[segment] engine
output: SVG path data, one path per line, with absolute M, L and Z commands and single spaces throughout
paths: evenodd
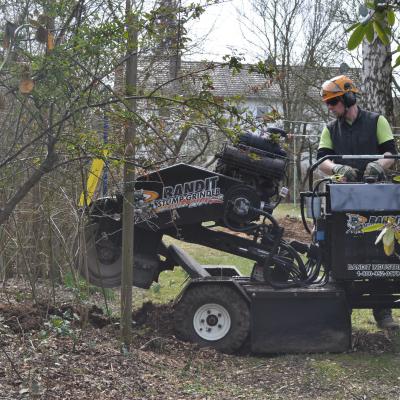
M 266 135 L 259 135 L 252 133 L 245 133 L 239 137 L 236 144 L 225 144 L 221 151 L 216 154 L 218 161 L 215 172 L 238 179 L 252 187 L 267 209 L 273 197 L 278 195 L 280 183 L 284 178 L 288 160 L 286 152 L 283 150 L 279 143 L 281 137 L 285 137 L 286 133 L 282 130 L 277 128 L 268 128 Z

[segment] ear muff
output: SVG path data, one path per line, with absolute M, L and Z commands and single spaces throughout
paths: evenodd
M 356 97 L 354 93 L 352 92 L 348 92 L 344 93 L 342 97 L 343 97 L 343 102 L 345 106 L 346 107 L 350 107 L 356 104 Z
M 356 102 L 356 98 L 355 93 L 351 91 L 354 87 L 350 82 L 346 82 L 344 85 L 344 90 L 346 91 L 343 95 L 343 102 L 345 106 L 345 107 L 349 107 L 353 106 Z

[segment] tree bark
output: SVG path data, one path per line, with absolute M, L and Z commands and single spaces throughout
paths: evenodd
M 42 163 L 26 181 L 22 185 L 16 192 L 4 205 L 0 210 L 0 225 L 4 224 L 7 220 L 18 204 L 29 192 L 41 179 L 45 174 L 51 171 L 54 167 L 58 158 L 56 153 L 54 149 L 54 143 L 48 147 L 49 151 L 46 158 Z
M 393 111 L 393 100 L 391 87 L 392 85 L 392 68 L 391 64 L 392 58 L 390 50 L 390 46 L 385 46 L 375 33 L 375 37 L 372 43 L 364 40 L 362 47 L 363 64 L 362 69 L 362 104 L 367 110 L 378 112 L 384 115 L 389 121 L 393 123 L 394 114 Z
M 124 349 L 128 350 L 131 342 L 132 326 L 132 291 L 133 275 L 134 253 L 134 191 L 135 171 L 133 165 L 135 158 L 135 145 L 136 127 L 135 122 L 131 119 L 125 129 L 125 154 L 124 175 L 124 193 L 122 223 L 122 266 L 121 289 L 121 341 Z M 138 39 L 137 24 L 137 20 L 132 10 L 131 0 L 126 0 L 126 17 L 128 38 L 127 41 L 127 54 L 132 54 L 127 60 L 126 71 L 126 95 L 130 96 L 136 93 L 137 79 L 137 45 Z M 132 98 L 129 102 L 130 111 L 136 111 L 136 100 Z

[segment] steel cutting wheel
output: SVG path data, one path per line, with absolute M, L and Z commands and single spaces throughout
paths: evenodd
M 86 278 L 91 284 L 102 287 L 109 288 L 121 286 L 121 272 L 122 268 L 121 249 L 111 237 L 111 234 L 106 232 L 99 232 L 99 223 L 92 223 L 85 226 L 81 233 L 77 235 L 74 246 L 75 266 L 82 276 Z M 119 232 L 113 232 L 113 235 L 121 233 Z

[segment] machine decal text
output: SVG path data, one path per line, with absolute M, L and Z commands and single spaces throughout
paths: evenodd
M 347 270 L 355 273 L 357 277 L 366 277 L 364 278 L 373 277 L 400 277 L 400 264 L 347 264 Z
M 186 207 L 191 208 L 201 206 L 207 204 L 218 204 L 223 203 L 223 197 L 217 184 L 219 178 L 217 175 L 204 179 L 187 182 L 173 186 L 166 186 L 163 190 L 163 197 L 154 201 L 156 212 L 160 212 L 166 210 Z

